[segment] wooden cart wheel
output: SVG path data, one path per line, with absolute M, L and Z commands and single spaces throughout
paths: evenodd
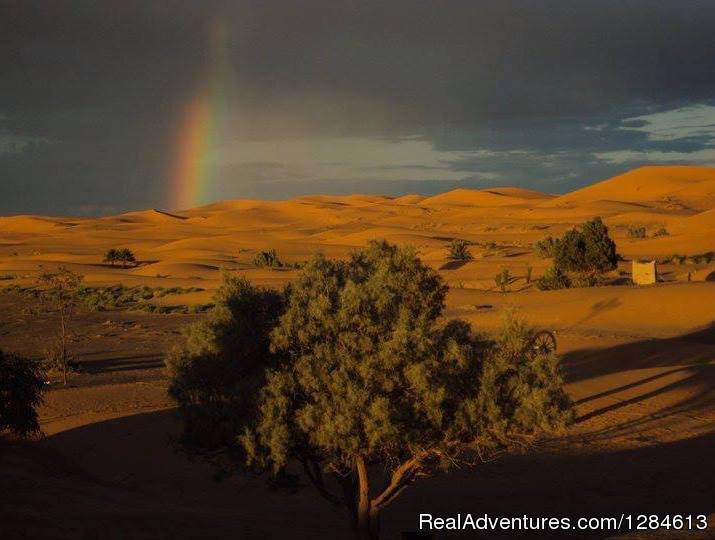
M 556 339 L 553 333 L 545 330 L 543 330 L 536 333 L 532 339 L 531 343 L 531 347 L 535 354 L 542 354 L 546 355 L 555 352 L 557 347 Z

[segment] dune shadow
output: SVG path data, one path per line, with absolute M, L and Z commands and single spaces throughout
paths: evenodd
M 470 262 L 470 260 L 451 260 L 442 265 L 438 270 L 456 270 L 464 266 Z

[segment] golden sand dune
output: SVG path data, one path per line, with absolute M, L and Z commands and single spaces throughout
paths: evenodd
M 690 255 L 715 250 L 715 169 L 700 167 L 644 167 L 559 197 L 521 188 L 457 189 L 431 197 L 408 195 L 397 198 L 374 195 L 312 195 L 284 201 L 230 200 L 178 212 L 165 212 L 154 209 L 95 219 L 75 219 L 20 216 L 0 218 L 0 273 L 27 275 L 39 265 L 73 264 L 93 282 L 115 283 L 124 275 L 129 281 L 166 275 L 169 279 L 220 279 L 218 268 L 250 268 L 256 252 L 274 248 L 285 263 L 299 263 L 319 250 L 330 256 L 343 256 L 374 238 L 417 246 L 425 260 L 439 269 L 445 265 L 447 244 L 456 237 L 471 241 L 476 262 L 459 268 L 445 267 L 444 274 L 454 285 L 486 287 L 500 268 L 544 268 L 545 261 L 536 258 L 530 246 L 545 235 L 556 235 L 599 214 L 606 220 L 624 258 L 661 258 L 676 254 Z M 141 262 L 137 269 L 121 269 L 102 264 L 104 251 L 113 247 L 129 247 Z M 628 229 L 635 226 L 647 227 L 646 239 L 629 238 Z M 263 281 L 291 279 L 289 273 L 260 275 Z M 665 227 L 669 235 L 654 237 L 654 232 Z
M 615 201 L 636 203 L 646 206 L 660 207 L 672 210 L 707 209 L 715 207 L 715 169 L 707 167 L 677 166 L 659 167 L 649 166 L 640 168 L 559 197 L 552 201 L 553 205 L 580 204 L 590 201 Z
M 460 188 L 422 200 L 420 204 L 427 207 L 436 206 L 468 206 L 481 207 L 510 206 L 524 204 L 526 200 L 534 199 L 535 192 L 530 192 L 516 188 L 497 188 L 490 190 L 477 190 L 471 189 Z M 528 198 L 516 194 L 529 193 Z M 537 198 L 548 198 L 548 196 L 544 195 Z

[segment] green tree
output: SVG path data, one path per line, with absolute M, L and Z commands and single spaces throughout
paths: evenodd
M 44 388 L 44 380 L 38 362 L 0 351 L 0 433 L 7 431 L 20 436 L 25 436 L 39 431 L 38 418 L 36 408 L 42 401 L 42 392 Z
M 103 262 L 111 264 L 113 266 L 119 259 L 119 250 L 115 249 L 116 248 L 111 248 L 105 253 L 104 257 Z
M 366 250 L 353 254 L 346 263 L 318 256 L 307 264 L 289 296 L 288 306 L 272 336 L 272 350 L 283 359 L 276 369 L 270 371 L 260 397 L 258 417 L 254 429 L 248 429 L 242 438 L 250 464 L 282 471 L 293 458 L 301 462 L 308 477 L 326 499 L 351 511 L 360 538 L 378 538 L 380 512 L 419 478 L 466 459 L 468 449 L 481 454 L 531 439 L 534 435 L 562 428 L 570 418 L 571 410 L 553 354 L 534 357 L 530 331 L 524 324 L 509 322 L 501 338 L 494 343 L 478 339 L 463 320 L 440 324 L 447 288 L 440 276 L 422 263 L 413 250 L 373 241 Z M 374 490 L 367 468 L 380 465 L 391 469 L 385 489 Z M 325 475 L 334 476 L 340 492 L 330 491 Z
M 615 269 L 617 266 L 618 259 L 615 242 L 609 237 L 608 229 L 600 217 L 598 217 L 583 224 L 582 230 L 586 249 L 585 258 L 586 271 L 605 272 Z
M 283 295 L 269 289 L 254 287 L 247 279 L 224 273 L 223 282 L 214 296 L 214 305 L 205 318 L 187 327 L 184 332 L 186 343 L 171 350 L 165 360 L 170 378 L 169 394 L 177 401 L 184 424 L 183 444 L 197 452 L 223 450 L 232 452 L 240 448 L 235 444 L 244 424 L 251 416 L 258 391 L 264 380 L 264 370 L 274 363 L 269 348 L 270 332 L 275 326 L 284 303 Z
M 123 249 L 118 250 L 117 260 L 122 263 L 123 268 L 126 268 L 130 264 L 136 263 L 136 258 L 134 254 L 130 249 L 126 248 L 121 248 Z
M 617 256 L 615 244 L 608 234 L 608 230 L 599 216 L 598 217 L 585 223 L 580 230 L 574 229 L 567 231 L 564 235 L 555 245 L 554 264 L 561 272 L 604 272 L 617 268 Z
M 63 378 L 63 383 L 66 384 L 71 358 L 68 351 L 68 343 L 70 335 L 70 325 L 76 311 L 82 302 L 82 276 L 61 265 L 55 272 L 41 272 L 38 279 L 39 289 L 39 296 L 43 309 L 46 313 L 56 315 L 59 323 L 58 340 L 57 346 L 50 356 L 55 367 L 61 371 Z

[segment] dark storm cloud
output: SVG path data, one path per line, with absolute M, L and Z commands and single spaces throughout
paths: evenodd
M 0 66 L 0 213 L 24 211 L 55 212 L 107 211 L 164 204 L 181 111 L 207 73 L 210 27 L 218 17 L 230 28 L 228 57 L 235 137 L 240 140 L 358 136 L 392 140 L 418 136 L 441 151 L 473 153 L 444 162 L 467 185 L 478 185 L 489 180 L 560 191 L 606 176 L 635 163 L 606 160 L 601 155 L 616 151 L 693 153 L 713 146 L 708 132 L 664 141 L 650 138 L 642 115 L 698 103 L 712 103 L 715 91 L 715 3 L 709 1 L 605 0 L 427 2 L 402 0 L 384 2 L 184 1 L 168 2 L 110 1 L 32 2 L 0 1 Z M 445 181 L 380 180 L 380 162 L 373 171 L 362 170 L 361 182 L 347 176 L 312 182 L 299 173 L 294 182 L 281 183 L 283 196 L 310 191 L 437 191 L 452 184 Z M 273 167 L 227 167 L 246 180 L 224 196 L 276 196 L 271 171 L 286 169 L 277 156 Z M 433 165 L 405 162 L 406 170 Z

